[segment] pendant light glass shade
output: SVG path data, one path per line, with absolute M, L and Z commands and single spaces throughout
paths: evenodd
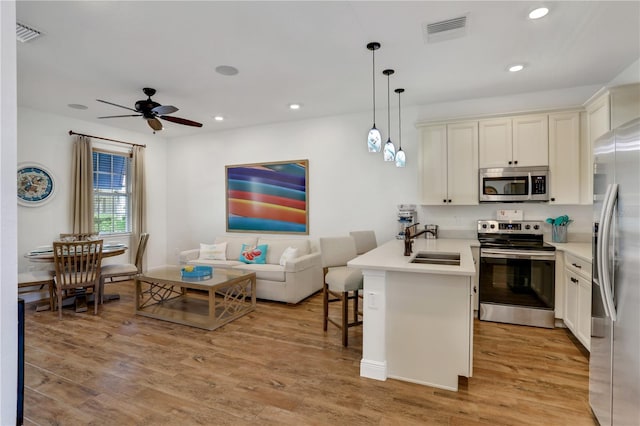
M 398 95 L 398 116 L 399 138 L 399 148 L 395 155 L 395 159 L 396 167 L 406 167 L 406 157 L 405 153 L 402 149 L 401 144 L 401 109 L 400 94 L 404 92 L 404 88 L 399 88 L 394 90 Z
M 372 76 L 373 110 L 373 126 L 369 131 L 367 141 L 368 151 L 376 153 L 381 151 L 382 142 L 381 141 L 381 135 L 375 124 L 375 50 L 379 49 L 381 45 L 377 42 L 372 42 L 367 44 L 367 49 L 372 50 Z
M 383 155 L 384 161 L 390 162 L 394 161 L 396 152 L 395 147 L 390 138 L 391 131 L 390 122 L 390 75 L 394 74 L 394 70 L 390 69 L 387 69 L 382 72 L 387 76 L 388 84 L 388 103 L 387 107 L 388 115 L 388 139 L 384 146 Z

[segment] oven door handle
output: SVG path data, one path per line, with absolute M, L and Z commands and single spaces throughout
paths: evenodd
M 548 260 L 555 260 L 555 254 L 549 254 L 549 252 L 531 251 L 506 250 L 502 249 L 481 249 L 480 257 L 485 258 L 512 259 Z

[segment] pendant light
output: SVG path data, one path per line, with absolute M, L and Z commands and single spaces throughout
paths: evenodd
M 380 152 L 381 148 L 381 135 L 375 124 L 375 51 L 381 47 L 380 43 L 376 42 L 372 42 L 367 44 L 367 49 L 371 50 L 372 52 L 373 68 L 372 66 L 373 88 L 373 127 L 369 130 L 367 144 L 369 152 Z
M 396 167 L 405 167 L 406 163 L 406 156 L 401 146 L 401 108 L 400 95 L 404 92 L 404 88 L 398 88 L 393 91 L 398 94 L 398 115 L 399 137 L 399 148 L 395 155 L 395 159 Z
M 388 84 L 388 103 L 387 107 L 388 115 L 388 139 L 384 146 L 383 155 L 384 161 L 390 162 L 394 161 L 396 152 L 395 147 L 390 138 L 391 131 L 390 122 L 390 75 L 394 74 L 395 71 L 392 69 L 384 69 L 383 74 L 387 76 Z

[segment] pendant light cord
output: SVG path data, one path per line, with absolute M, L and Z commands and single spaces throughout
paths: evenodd
M 390 73 L 387 74 L 388 84 L 388 140 L 390 140 L 391 129 L 390 126 Z
M 372 49 L 372 84 L 373 90 L 372 94 L 373 102 L 373 126 L 375 129 L 375 76 L 375 49 Z
M 400 98 L 401 92 L 398 92 L 399 106 L 398 104 L 399 119 L 398 117 L 399 129 L 399 150 L 401 150 L 401 102 Z

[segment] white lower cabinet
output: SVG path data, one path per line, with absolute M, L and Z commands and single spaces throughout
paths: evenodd
M 564 322 L 574 335 L 584 346 L 588 350 L 590 350 L 591 318 L 591 263 L 565 252 L 564 281 Z

